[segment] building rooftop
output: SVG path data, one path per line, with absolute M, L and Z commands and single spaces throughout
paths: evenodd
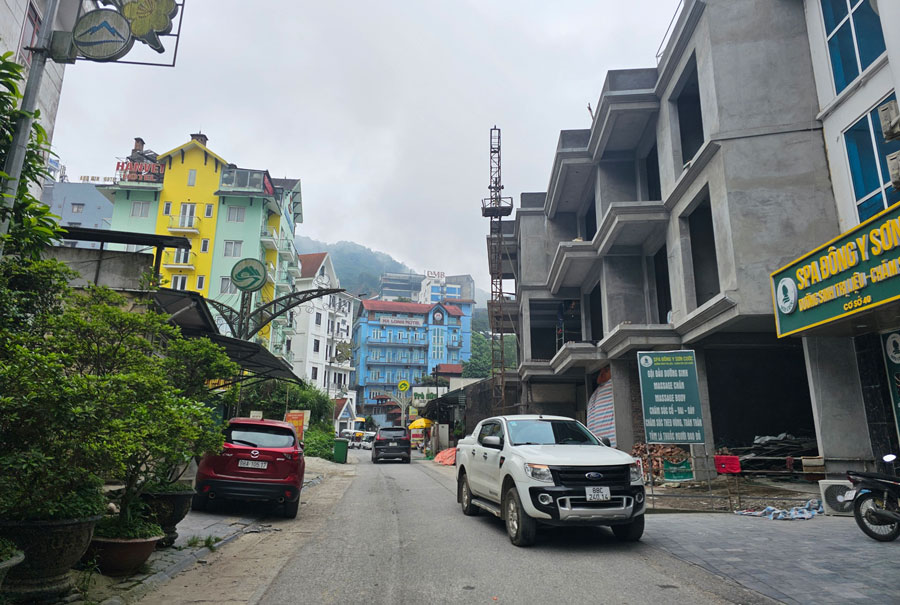
M 398 313 L 419 314 L 424 315 L 430 312 L 438 304 L 426 304 L 403 302 L 372 300 L 363 300 L 361 308 L 371 311 L 381 311 Z M 449 315 L 458 317 L 464 315 L 461 309 L 453 305 L 441 304 L 446 310 Z
M 453 364 L 443 363 L 436 366 L 435 370 L 438 375 L 461 375 L 463 371 L 463 367 L 462 364 Z
M 301 264 L 301 278 L 311 278 L 315 276 L 325 259 L 328 253 L 326 252 L 319 252 L 321 253 L 299 254 L 298 258 Z

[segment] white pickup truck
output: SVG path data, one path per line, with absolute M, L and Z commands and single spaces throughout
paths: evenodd
M 596 438 L 585 426 L 571 418 L 543 415 L 511 415 L 488 418 L 480 422 L 472 434 L 460 440 L 457 446 L 457 499 L 465 515 L 475 515 L 483 509 L 505 520 L 509 538 L 517 547 L 534 543 L 537 524 L 564 526 L 610 526 L 616 537 L 625 541 L 639 541 L 644 529 L 645 494 L 639 462 L 630 455 L 610 447 Z

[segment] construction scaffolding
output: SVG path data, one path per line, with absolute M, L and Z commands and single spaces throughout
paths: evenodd
M 490 219 L 490 229 L 488 239 L 488 258 L 491 281 L 491 300 L 488 306 L 491 331 L 491 346 L 492 408 L 501 414 L 505 407 L 505 374 L 504 335 L 507 330 L 504 325 L 503 308 L 507 297 L 503 290 L 504 273 L 503 268 L 503 218 L 512 214 L 513 204 L 512 197 L 502 197 L 501 158 L 501 130 L 495 126 L 490 131 L 490 172 L 489 197 L 482 200 L 482 216 Z

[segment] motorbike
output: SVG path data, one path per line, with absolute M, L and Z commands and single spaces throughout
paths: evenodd
M 854 517 L 858 526 L 866 535 L 875 540 L 886 542 L 897 539 L 900 534 L 900 477 L 886 474 L 847 470 L 847 476 L 853 487 L 843 494 L 843 501 L 853 500 Z M 884 455 L 883 461 L 892 465 L 896 458 L 895 454 Z

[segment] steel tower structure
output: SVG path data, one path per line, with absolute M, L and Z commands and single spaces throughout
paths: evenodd
M 505 405 L 505 378 L 504 333 L 502 309 L 504 301 L 502 255 L 503 219 L 512 213 L 513 206 L 512 197 L 502 197 L 501 158 L 501 130 L 495 126 L 490 131 L 490 170 L 489 197 L 482 200 L 482 216 L 490 219 L 490 228 L 488 240 L 488 260 L 491 279 L 491 302 L 488 306 L 491 331 L 491 347 L 492 405 L 495 413 L 501 412 Z

